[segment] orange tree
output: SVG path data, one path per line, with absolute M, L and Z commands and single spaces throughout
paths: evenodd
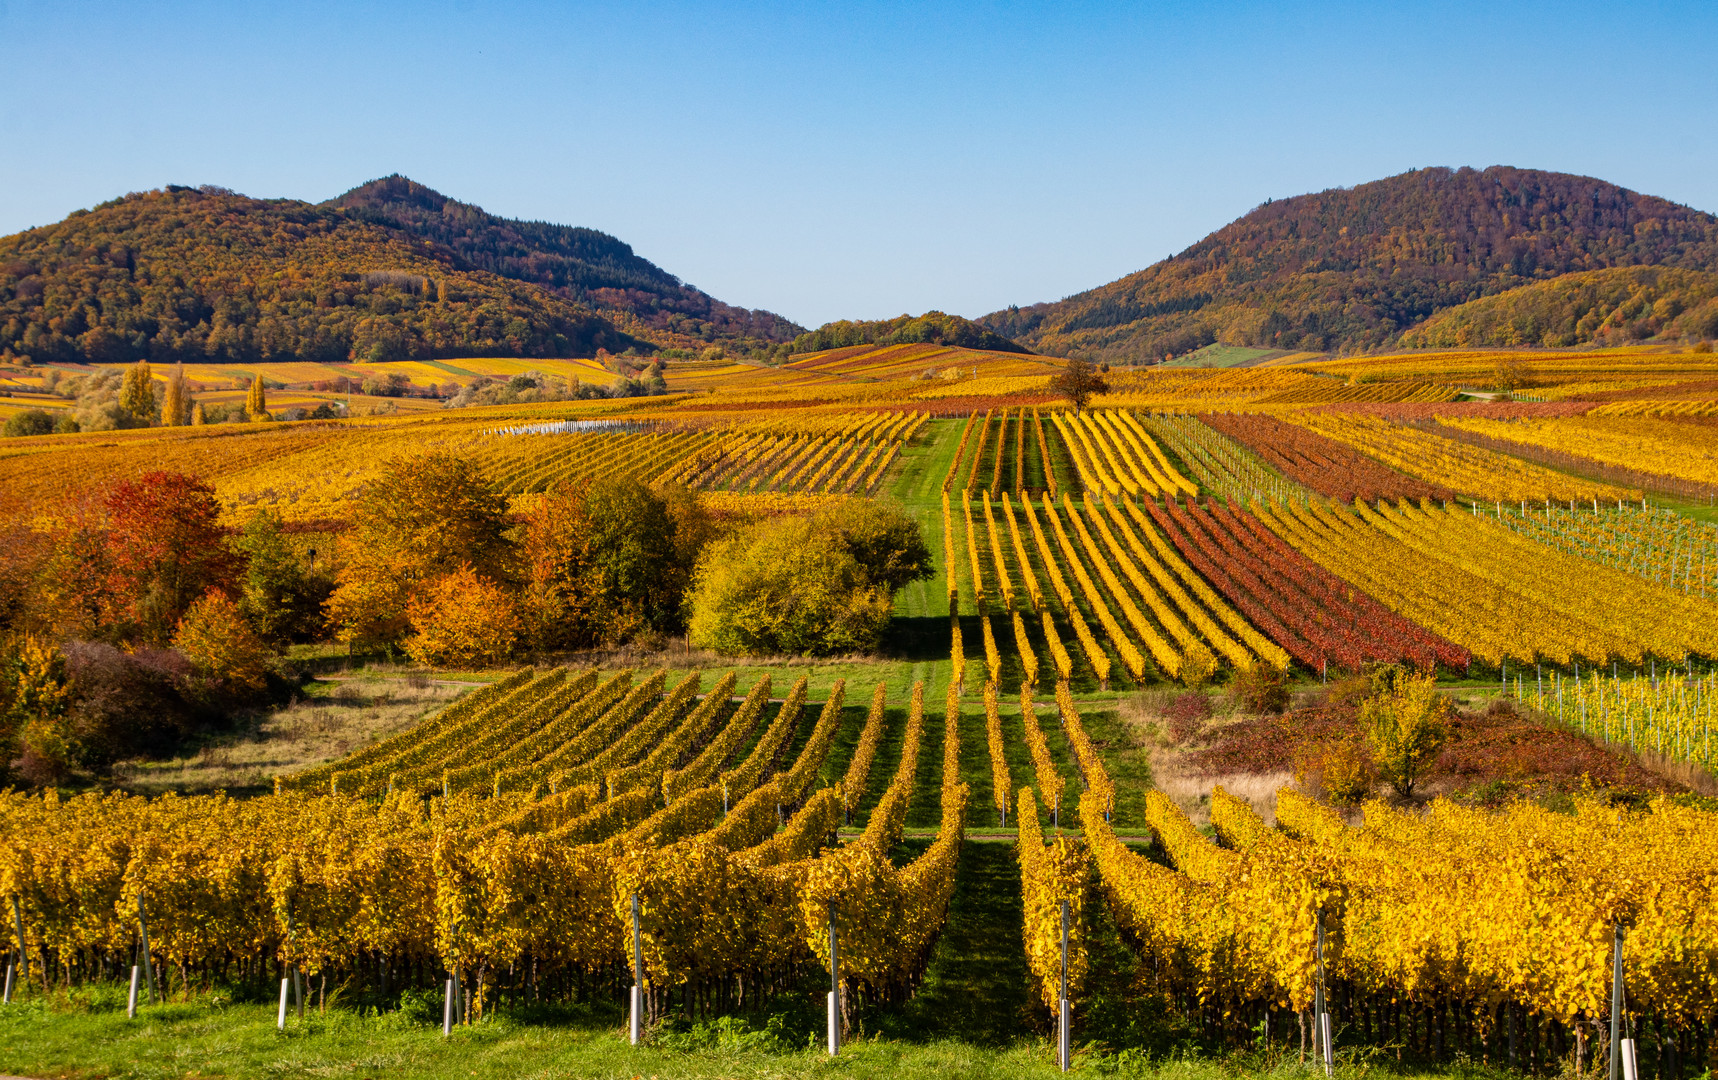
M 224 592 L 211 591 L 195 602 L 179 621 L 172 645 L 190 664 L 197 675 L 213 684 L 213 689 L 226 695 L 243 696 L 263 690 L 267 679 L 267 647 L 247 621 L 241 606 Z
M 414 594 L 408 605 L 408 614 L 415 633 L 405 641 L 406 649 L 418 663 L 437 666 L 479 667 L 497 663 L 512 653 L 520 637 L 520 621 L 512 594 L 466 566 L 439 578 Z
M 464 566 L 498 584 L 512 581 L 515 571 L 515 551 L 507 536 L 506 500 L 482 475 L 472 461 L 450 453 L 435 451 L 391 460 L 362 494 L 353 530 L 341 539 L 337 585 L 327 608 L 341 640 L 393 645 L 411 630 L 407 607 L 416 593 Z
M 623 641 L 642 633 L 670 633 L 680 629 L 684 598 L 699 554 L 715 531 L 711 519 L 693 492 L 677 485 L 647 486 L 638 480 L 615 477 L 584 487 L 564 485 L 541 500 L 526 521 L 520 535 L 525 572 L 524 607 L 531 639 L 541 648 L 557 648 Z
M 116 485 L 106 500 L 105 560 L 107 567 L 107 594 L 103 599 L 108 635 L 122 641 L 164 645 L 189 607 L 210 589 L 233 589 L 238 563 L 225 544 L 225 531 L 218 523 L 219 508 L 212 487 L 201 479 L 174 472 L 156 471 Z

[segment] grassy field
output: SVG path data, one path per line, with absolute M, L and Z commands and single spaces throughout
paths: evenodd
M 1233 367 L 1251 363 L 1283 353 L 1284 351 L 1251 347 L 1213 344 L 1180 356 L 1162 365 L 1169 368 L 1184 367 L 1211 368 Z

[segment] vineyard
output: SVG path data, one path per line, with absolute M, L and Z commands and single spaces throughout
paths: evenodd
M 1718 1063 L 1718 781 L 1718 535 L 1711 360 L 1632 348 L 1573 357 L 1492 352 L 1317 360 L 1293 353 L 1279 366 L 1115 370 L 1079 409 L 1052 388 L 1062 360 L 920 342 L 793 355 L 775 366 L 715 360 L 668 363 L 667 393 L 321 421 L 146 428 L 0 440 L 6 519 L 19 541 L 89 526 L 113 486 L 159 469 L 207 480 L 226 531 L 269 508 L 343 574 L 359 505 L 394 463 L 431 451 L 457 456 L 494 493 L 496 543 L 514 544 L 488 595 L 557 619 L 590 602 L 577 577 L 554 606 L 536 607 L 556 554 L 524 545 L 559 497 L 622 480 L 700 508 L 712 537 L 824 519 L 828 508 L 888 506 L 917 527 L 930 567 L 860 595 L 887 628 L 877 648 L 736 655 L 679 629 L 516 649 L 504 662 L 425 662 L 326 638 L 280 646 L 324 703 L 347 681 L 437 680 L 438 704 L 263 774 L 244 791 L 143 795 L 103 782 L 0 791 L 0 900 L 10 916 L 10 1001 L 72 1003 L 132 980 L 143 1001 L 266 1009 L 269 1034 L 310 1032 L 331 1012 L 462 1036 L 575 1015 L 579 1039 L 641 1056 L 752 1038 L 787 1056 L 967 1037 L 1029 1048 L 1031 1064 L 1122 1071 L 1156 1053 L 1360 1073 L 1396 1061 L 1585 1077 L 1604 1067 L 1613 1013 L 1661 1080 L 1700 1075 Z M 1628 766 L 1642 783 L 1540 781 L 1523 730 Z M 1424 730 L 1392 734 L 1388 689 L 1418 679 L 1432 702 Z M 1501 716 L 1512 726 L 1494 768 L 1458 741 Z M 781 532 L 794 568 L 827 556 L 822 534 Z M 1282 725 L 1214 765 L 1214 752 L 1265 721 Z M 723 568 L 687 562 L 684 606 Z M 769 602 L 785 610 L 815 590 L 795 576 Z M 460 380 L 509 375 L 502 362 L 470 361 Z M 1618 956 L 1627 1000 L 1611 1004 Z M 159 643 L 125 653 L 155 664 Z

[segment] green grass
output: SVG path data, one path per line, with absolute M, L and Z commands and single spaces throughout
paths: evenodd
M 855 1029 L 836 1060 L 822 1052 L 822 973 L 811 970 L 798 990 L 772 1000 L 766 1018 L 736 1018 L 693 1026 L 682 1020 L 638 1048 L 626 1044 L 621 1009 L 610 1001 L 498 1009 L 484 1022 L 441 1036 L 436 992 L 412 992 L 382 1015 L 335 1000 L 324 1015 L 312 1010 L 279 1033 L 274 1003 L 238 1003 L 222 992 L 142 1009 L 137 1020 L 125 1018 L 123 986 L 112 984 L 57 993 L 51 1003 L 35 993 L 0 1009 L 0 1072 L 40 1078 L 298 1077 L 403 1078 L 535 1078 L 876 1077 L 1047 1078 L 1055 1075 L 1048 1011 L 1037 998 L 1020 947 L 1021 900 L 1013 842 L 968 842 L 962 851 L 947 923 L 917 994 L 902 1004 L 855 1009 Z M 1322 1074 L 1298 1062 L 1294 1047 L 1220 1049 L 1204 1046 L 1186 1021 L 1137 996 L 1135 962 L 1098 906 L 1093 938 L 1094 974 L 1076 1012 L 1076 1071 L 1088 1074 L 1223 1080 L 1246 1075 L 1298 1080 Z M 1344 1080 L 1377 1077 L 1505 1078 L 1517 1075 L 1466 1063 L 1433 1069 L 1398 1066 L 1392 1058 L 1364 1048 L 1342 1048 L 1337 1075 Z M 908 840 L 905 854 L 922 850 L 926 841 Z
M 286 1033 L 277 1032 L 272 1006 L 215 1004 L 207 1000 L 148 1008 L 128 1022 L 121 1001 L 96 1009 L 18 1004 L 0 1009 L 0 1068 L 26 1076 L 142 1078 L 194 1077 L 513 1078 L 603 1077 L 626 1078 L 785 1077 L 1049 1077 L 1056 1074 L 1047 1037 L 1020 1034 L 1020 1010 L 1003 1007 L 1025 995 L 977 996 L 940 985 L 945 971 L 936 971 L 913 1005 L 872 1023 L 833 1060 L 811 1043 L 819 1032 L 748 1033 L 745 1025 L 721 1025 L 662 1040 L 674 1045 L 628 1046 L 619 1013 L 580 1009 L 541 1010 L 529 1016 L 503 1016 L 444 1038 L 435 1022 L 401 1013 L 361 1017 L 344 1008 L 290 1022 Z M 1187 1056 L 1157 1062 L 1084 1048 L 1075 1061 L 1079 1071 L 1202 1078 L 1234 1077 L 1234 1063 Z M 955 1015 L 968 1016 L 996 1039 L 918 1035 L 918 1029 Z M 1286 1064 L 1256 1075 L 1311 1076 L 1313 1071 Z M 1341 1075 L 1359 1077 L 1360 1069 L 1343 1069 Z
M 1166 367 L 1234 367 L 1280 353 L 1284 350 L 1278 350 L 1217 344 L 1213 344 L 1178 357 L 1162 365 Z

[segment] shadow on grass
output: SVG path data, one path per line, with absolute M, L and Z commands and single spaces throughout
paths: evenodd
M 1015 1043 L 1035 1025 L 1022 939 L 1023 913 L 1019 872 L 1012 843 L 969 841 L 962 846 L 946 926 L 935 947 L 919 993 L 907 1003 L 865 1018 L 865 1033 L 916 1042 L 952 1039 L 990 1048 Z
M 927 616 L 896 616 L 891 622 L 886 647 L 892 657 L 913 662 L 931 662 L 950 659 L 950 622 L 947 616 Z M 967 634 L 963 624 L 963 637 Z

